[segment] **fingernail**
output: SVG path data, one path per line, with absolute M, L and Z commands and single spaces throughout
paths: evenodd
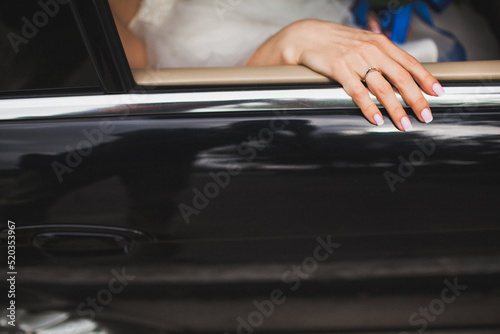
M 439 83 L 435 83 L 433 86 L 433 90 L 436 95 L 441 96 L 445 94 L 445 92 L 443 88 Z
M 382 32 L 379 28 L 375 28 L 371 31 L 378 34 L 379 34 L 383 33 Z
M 384 121 L 382 117 L 380 116 L 382 115 L 376 114 L 375 113 L 374 120 L 378 126 L 383 125 L 384 123 Z
M 404 130 L 407 131 L 411 130 L 413 127 L 409 119 L 406 116 L 401 119 L 401 123 Z
M 433 117 L 429 109 L 427 108 L 426 108 L 421 112 L 421 116 L 425 123 L 430 123 L 433 119 Z

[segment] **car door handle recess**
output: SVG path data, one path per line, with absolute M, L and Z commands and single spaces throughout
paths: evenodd
M 133 229 L 118 227 L 94 225 L 52 224 L 54 225 L 35 225 L 18 227 L 16 230 L 17 244 L 26 246 L 31 245 L 41 250 L 48 255 L 59 256 L 108 256 L 129 254 L 138 244 L 155 240 L 145 232 Z M 6 229 L 0 233 L 0 239 L 5 239 Z

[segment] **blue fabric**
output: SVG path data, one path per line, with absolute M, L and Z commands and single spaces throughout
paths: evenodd
M 444 54 L 439 54 L 439 61 L 466 61 L 466 51 L 464 47 L 455 36 L 451 33 L 435 26 L 432 17 L 429 7 L 440 13 L 452 0 L 420 0 L 404 6 L 398 7 L 391 11 L 389 10 L 382 11 L 383 15 L 378 16 L 382 29 L 392 32 L 390 38 L 394 43 L 401 44 L 406 42 L 410 21 L 413 14 L 417 15 L 437 32 L 449 38 L 454 41 L 453 46 Z M 359 0 L 353 11 L 356 21 L 359 26 L 366 27 L 368 15 L 371 7 L 370 0 Z
M 368 13 L 371 7 L 370 1 L 368 0 L 359 0 L 355 6 L 353 10 L 353 13 L 357 24 L 361 26 L 366 27 Z
M 408 30 L 412 13 L 414 9 L 414 5 L 407 5 L 399 9 L 397 14 L 393 15 L 392 20 L 392 29 L 391 40 L 395 43 L 403 44 L 406 40 Z
M 367 17 L 371 7 L 370 1 L 368 0 L 360 0 L 356 5 L 353 10 L 353 13 L 357 23 L 362 26 L 365 27 L 367 23 Z

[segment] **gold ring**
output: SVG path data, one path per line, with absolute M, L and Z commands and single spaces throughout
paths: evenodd
M 375 67 L 369 67 L 365 74 L 364 78 L 363 78 L 362 82 L 366 82 L 366 78 L 368 74 L 372 71 L 376 71 L 380 73 L 381 75 L 381 71 Z

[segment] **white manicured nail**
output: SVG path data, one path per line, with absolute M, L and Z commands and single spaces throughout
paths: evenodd
M 404 130 L 407 131 L 411 130 L 413 127 L 409 119 L 406 116 L 401 119 L 401 124 Z
M 430 123 L 433 119 L 433 118 L 432 114 L 428 108 L 426 108 L 421 112 L 421 116 L 425 123 Z
M 441 96 L 445 94 L 445 92 L 443 88 L 439 83 L 435 83 L 433 86 L 433 90 L 436 95 Z
M 384 123 L 384 121 L 382 117 L 380 116 L 382 115 L 376 114 L 375 113 L 374 120 L 378 126 L 383 125 Z

